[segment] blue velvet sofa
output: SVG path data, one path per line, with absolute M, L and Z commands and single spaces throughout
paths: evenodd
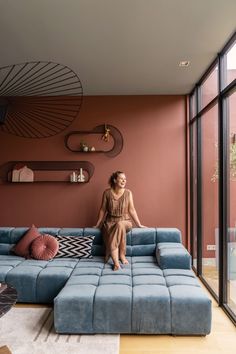
M 127 235 L 127 257 L 130 263 L 114 273 L 111 263 L 104 264 L 104 247 L 99 229 L 87 228 L 39 228 L 40 232 L 54 235 L 75 236 L 95 235 L 92 252 L 93 259 L 55 258 L 50 261 L 43 261 L 31 259 L 25 259 L 12 254 L 11 248 L 24 234 L 28 228 L 0 227 L 0 281 L 9 283 L 17 289 L 19 302 L 42 303 L 54 303 L 54 322 L 55 330 L 59 333 L 132 333 L 156 334 L 193 335 L 206 335 L 210 333 L 211 327 L 211 301 L 201 287 L 191 268 L 191 257 L 187 251 L 181 243 L 181 234 L 179 230 L 168 228 L 158 228 L 132 229 Z

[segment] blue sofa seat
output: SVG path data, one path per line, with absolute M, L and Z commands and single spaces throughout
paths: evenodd
M 17 289 L 19 302 L 47 303 L 54 302 L 54 325 L 57 333 L 128 333 L 171 334 L 182 335 L 186 334 L 203 335 L 210 333 L 211 325 L 211 301 L 200 287 L 197 279 L 191 269 L 191 257 L 182 244 L 180 231 L 176 229 L 150 228 L 142 229 L 132 229 L 127 236 L 127 257 L 130 263 L 114 273 L 111 263 L 104 264 L 104 247 L 100 230 L 88 228 L 39 228 L 40 232 L 53 235 L 76 236 L 95 235 L 92 252 L 94 257 L 89 259 L 56 258 L 50 261 L 40 261 L 18 257 L 11 253 L 11 248 L 23 235 L 28 228 L 2 228 L 0 230 L 0 281 L 9 283 Z

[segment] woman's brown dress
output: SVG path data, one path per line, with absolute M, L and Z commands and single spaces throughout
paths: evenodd
M 106 261 L 110 256 L 112 251 L 116 250 L 118 247 L 120 253 L 124 255 L 126 254 L 126 234 L 132 227 L 132 223 L 129 216 L 128 210 L 130 195 L 130 191 L 127 189 L 125 189 L 121 197 L 116 198 L 112 192 L 111 189 L 107 189 L 104 193 L 103 198 L 103 206 L 107 212 L 104 223 L 102 228 L 102 232 L 105 245 L 106 249 Z

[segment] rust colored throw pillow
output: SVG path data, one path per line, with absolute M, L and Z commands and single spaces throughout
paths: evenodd
M 30 246 L 33 241 L 38 237 L 41 235 L 38 230 L 33 224 L 29 229 L 24 235 L 12 249 L 12 250 L 16 255 L 28 258 L 30 257 Z
M 53 258 L 54 258 L 57 253 L 59 248 L 59 244 L 56 238 L 52 236 L 47 234 L 43 234 L 35 239 L 32 243 L 31 246 L 31 257 L 38 260 L 49 260 Z

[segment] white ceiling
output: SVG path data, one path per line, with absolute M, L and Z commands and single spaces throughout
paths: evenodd
M 128 95 L 151 94 L 185 94 L 190 92 L 194 85 L 236 29 L 236 0 L 0 0 L 0 66 L 32 61 L 51 61 L 68 66 L 77 73 L 81 81 L 85 95 Z M 180 60 L 191 60 L 191 65 L 187 68 L 180 68 L 178 64 Z

